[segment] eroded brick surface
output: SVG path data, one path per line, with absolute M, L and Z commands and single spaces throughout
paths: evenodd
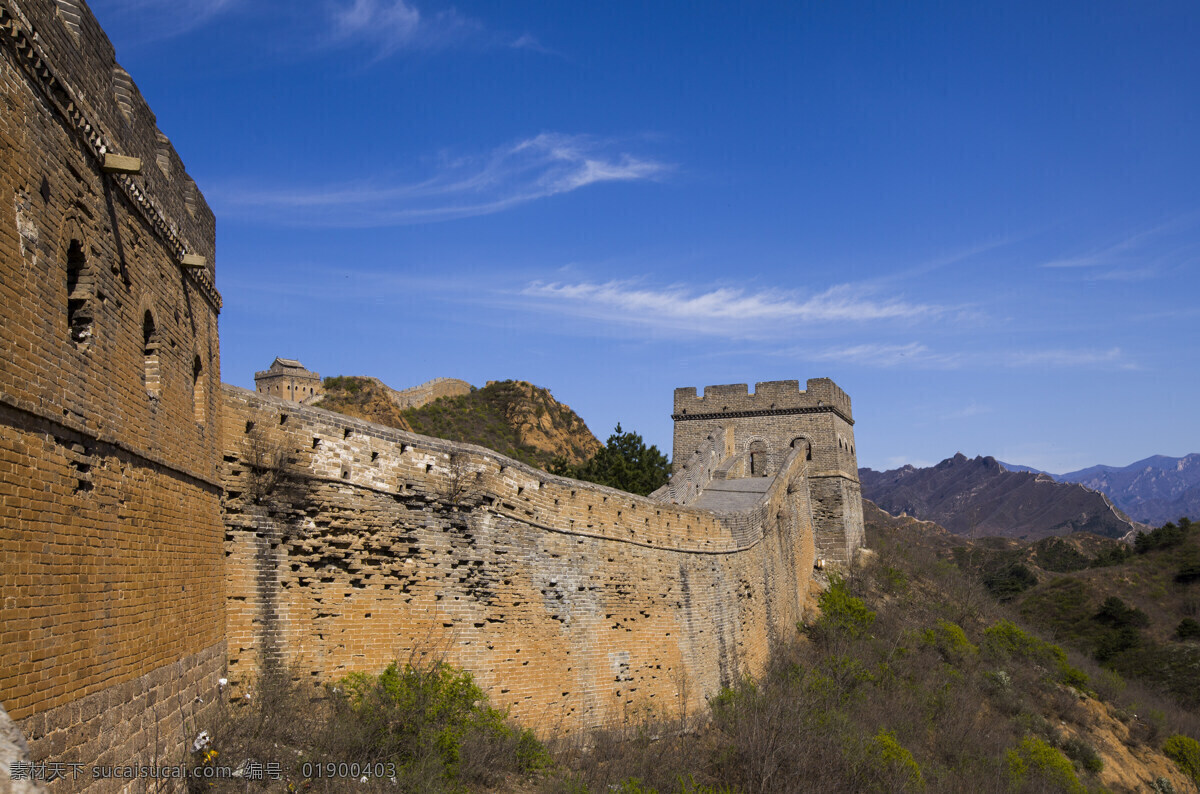
M 511 708 L 514 717 L 542 730 L 611 725 L 646 709 L 668 712 L 702 708 L 705 695 L 766 664 L 772 641 L 793 635 L 805 609 L 814 555 L 804 458 L 793 456 L 756 509 L 723 517 L 546 474 L 483 449 L 394 430 L 226 386 L 224 421 L 230 674 L 234 697 L 252 685 L 259 665 L 276 662 L 315 682 L 331 681 L 351 671 L 379 671 L 392 660 L 434 655 L 473 672 L 497 706 Z

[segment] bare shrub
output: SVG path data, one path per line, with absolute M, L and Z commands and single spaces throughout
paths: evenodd
M 245 438 L 245 461 L 247 469 L 248 494 L 254 503 L 261 504 L 274 494 L 286 478 L 288 465 L 287 452 L 282 442 L 270 438 L 262 427 L 256 426 L 247 431 Z
M 449 454 L 447 473 L 442 481 L 439 495 L 448 503 L 455 507 L 467 507 L 477 503 L 483 492 L 482 473 L 471 466 L 469 455 L 456 449 Z

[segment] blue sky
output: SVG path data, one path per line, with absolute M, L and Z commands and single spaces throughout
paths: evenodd
M 324 375 L 371 374 L 400 389 L 436 377 L 532 380 L 578 411 L 602 440 L 618 420 L 669 452 L 675 386 L 830 376 L 853 397 L 859 464 L 879 468 L 935 462 L 960 450 L 1059 471 L 1198 451 L 1200 274 L 1200 6 L 1192 2 L 896 2 L 657 3 L 437 2 L 433 0 L 93 0 L 93 10 L 217 215 L 223 380 L 245 387 L 277 355 L 296 357 Z

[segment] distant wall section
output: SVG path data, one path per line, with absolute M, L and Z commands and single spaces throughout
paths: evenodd
M 442 397 L 458 396 L 469 394 L 474 387 L 465 381 L 452 378 L 436 378 L 411 388 L 402 390 L 390 390 L 393 402 L 402 409 L 421 407 Z
M 806 480 L 808 461 L 793 455 L 759 505 L 746 513 L 722 517 L 548 474 L 479 448 L 398 431 L 226 386 L 223 444 L 225 458 L 229 669 L 236 697 L 267 663 L 281 665 L 316 683 L 361 670 L 378 672 L 391 661 L 428 653 L 470 670 L 497 704 L 531 727 L 573 729 L 614 724 L 644 708 L 668 712 L 703 708 L 704 698 L 743 674 L 762 671 L 774 639 L 791 637 L 805 612 L 815 553 Z

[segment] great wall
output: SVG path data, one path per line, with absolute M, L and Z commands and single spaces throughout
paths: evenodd
M 82 0 L 0 0 L 0 80 L 3 84 L 0 238 L 0 526 L 0 736 L 27 739 L 30 759 L 107 766 L 155 758 L 178 761 L 217 700 L 250 694 L 266 665 L 288 670 L 317 684 L 420 654 L 435 654 L 472 672 L 495 704 L 538 729 L 571 731 L 616 724 L 644 710 L 697 710 L 723 683 L 763 670 L 775 641 L 789 637 L 812 604 L 816 566 L 848 564 L 864 540 L 850 397 L 829 380 L 789 381 L 675 390 L 674 474 L 669 484 L 648 498 L 547 474 L 488 450 L 385 428 L 294 401 L 220 384 L 214 217 Z M 462 381 L 439 381 L 396 394 L 418 400 L 463 389 Z M 66 780 L 52 790 L 120 790 L 119 781 Z M 6 781 L 15 741 L 0 759 L 0 792 Z

